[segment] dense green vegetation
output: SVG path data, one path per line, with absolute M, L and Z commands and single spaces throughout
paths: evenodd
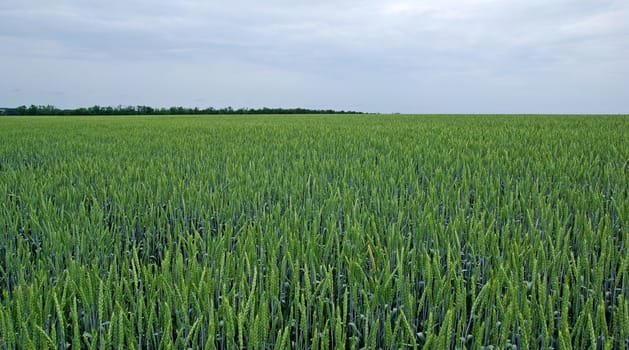
M 629 348 L 629 118 L 621 116 L 406 116 L 402 115 L 274 116 L 0 118 L 0 348 L 87 348 L 152 349 L 159 348 L 338 349 L 459 348 Z
M 110 115 L 211 115 L 231 115 L 235 114 L 239 115 L 254 114 L 358 114 L 361 112 L 349 111 L 337 111 L 329 109 L 281 108 L 271 108 L 267 107 L 259 108 L 234 108 L 230 107 L 220 108 L 209 107 L 205 108 L 194 108 L 177 106 L 158 108 L 143 105 L 133 106 L 99 106 L 83 107 L 72 109 L 61 109 L 51 105 L 33 105 L 27 106 L 23 105 L 15 108 L 0 108 L 0 116 L 4 115 L 41 116 L 74 116 L 97 115 L 101 116 Z

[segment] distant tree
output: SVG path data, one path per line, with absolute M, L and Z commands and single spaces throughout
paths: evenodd
M 27 109 L 28 108 L 24 105 L 21 105 L 16 108 L 18 115 L 26 115 Z
M 319 110 L 300 108 L 271 108 L 267 107 L 257 108 L 241 108 L 235 109 L 230 106 L 223 108 L 208 107 L 204 109 L 199 109 L 198 107 L 190 108 L 181 107 L 157 108 L 142 105 L 134 106 L 125 106 L 119 105 L 115 107 L 108 106 L 104 107 L 96 105 L 87 108 L 83 107 L 72 109 L 59 109 L 51 105 L 31 105 L 27 107 L 23 105 L 9 110 L 18 115 L 142 115 L 165 114 L 177 114 L 181 115 L 190 114 L 287 114 L 304 114 L 309 113 L 313 114 L 334 113 L 340 114 L 359 113 L 350 111 Z
M 95 105 L 93 106 L 88 108 L 88 114 L 93 115 L 98 115 L 102 113 L 101 111 L 102 111 L 101 107 L 97 105 Z
M 38 107 L 34 105 L 30 105 L 27 110 L 26 113 L 28 115 L 38 115 Z

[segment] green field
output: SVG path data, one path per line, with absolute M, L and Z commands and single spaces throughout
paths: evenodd
M 242 349 L 316 349 L 483 348 L 629 348 L 629 116 L 521 116 L 287 115 L 281 116 L 51 117 L 2 117 L 0 125 L 0 348 L 145 349 L 169 348 Z

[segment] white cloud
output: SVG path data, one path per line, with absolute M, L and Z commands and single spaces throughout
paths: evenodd
M 86 72 L 97 70 L 122 80 L 127 76 L 136 76 L 138 83 L 124 84 L 128 95 L 139 100 L 156 101 L 192 101 L 168 88 L 155 88 L 157 83 L 169 86 L 191 85 L 214 96 L 224 96 L 217 100 L 237 106 L 275 101 L 280 105 L 319 104 L 347 104 L 379 111 L 398 110 L 421 112 L 427 104 L 418 102 L 423 95 L 441 103 L 431 107 L 431 112 L 450 111 L 454 99 L 459 111 L 478 106 L 482 100 L 487 111 L 495 111 L 496 102 L 480 96 L 530 94 L 532 101 L 553 94 L 557 101 L 572 101 L 569 107 L 575 112 L 592 105 L 568 92 L 577 87 L 597 95 L 628 97 L 610 101 L 610 110 L 629 110 L 629 83 L 613 78 L 627 73 L 629 50 L 629 5 L 626 1 L 556 0 L 507 1 L 487 0 L 458 1 L 362 0 L 305 2 L 277 0 L 263 3 L 245 0 L 217 1 L 116 0 L 107 2 L 67 0 L 50 1 L 6 0 L 0 3 L 0 45 L 11 48 L 0 53 L 0 70 L 17 69 L 24 74 L 3 81 L 5 92 L 19 87 L 20 93 L 38 103 L 38 86 L 46 82 L 28 72 L 62 71 L 78 65 Z M 58 84 L 79 106 L 92 97 L 80 94 L 89 88 L 104 100 L 100 104 L 117 104 L 115 95 L 122 88 L 102 83 L 108 77 L 102 76 L 99 83 L 87 83 L 75 92 L 71 84 Z M 526 109 L 517 99 L 504 98 L 515 108 Z M 71 80 L 81 78 L 59 74 L 57 78 Z M 567 80 L 564 98 L 560 88 Z M 143 87 L 142 81 L 151 81 L 152 86 Z M 452 88 L 457 84 L 475 88 Z M 544 103 L 558 109 L 559 105 Z

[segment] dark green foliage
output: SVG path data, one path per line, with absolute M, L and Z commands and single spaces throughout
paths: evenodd
M 259 108 L 241 108 L 235 109 L 231 107 L 221 108 L 215 108 L 211 107 L 199 109 L 199 108 L 176 107 L 162 108 L 156 108 L 141 105 L 137 106 L 130 106 L 102 107 L 97 105 L 87 108 L 83 107 L 72 109 L 60 109 L 49 105 L 41 106 L 31 105 L 28 107 L 24 106 L 20 106 L 16 108 L 0 109 L 0 115 L 13 115 L 34 116 L 38 115 L 55 116 L 85 116 L 90 115 L 95 116 L 118 115 L 236 115 L 301 114 L 360 114 L 360 112 L 350 111 L 338 111 L 330 109 L 285 108 L 271 108 L 267 107 Z

